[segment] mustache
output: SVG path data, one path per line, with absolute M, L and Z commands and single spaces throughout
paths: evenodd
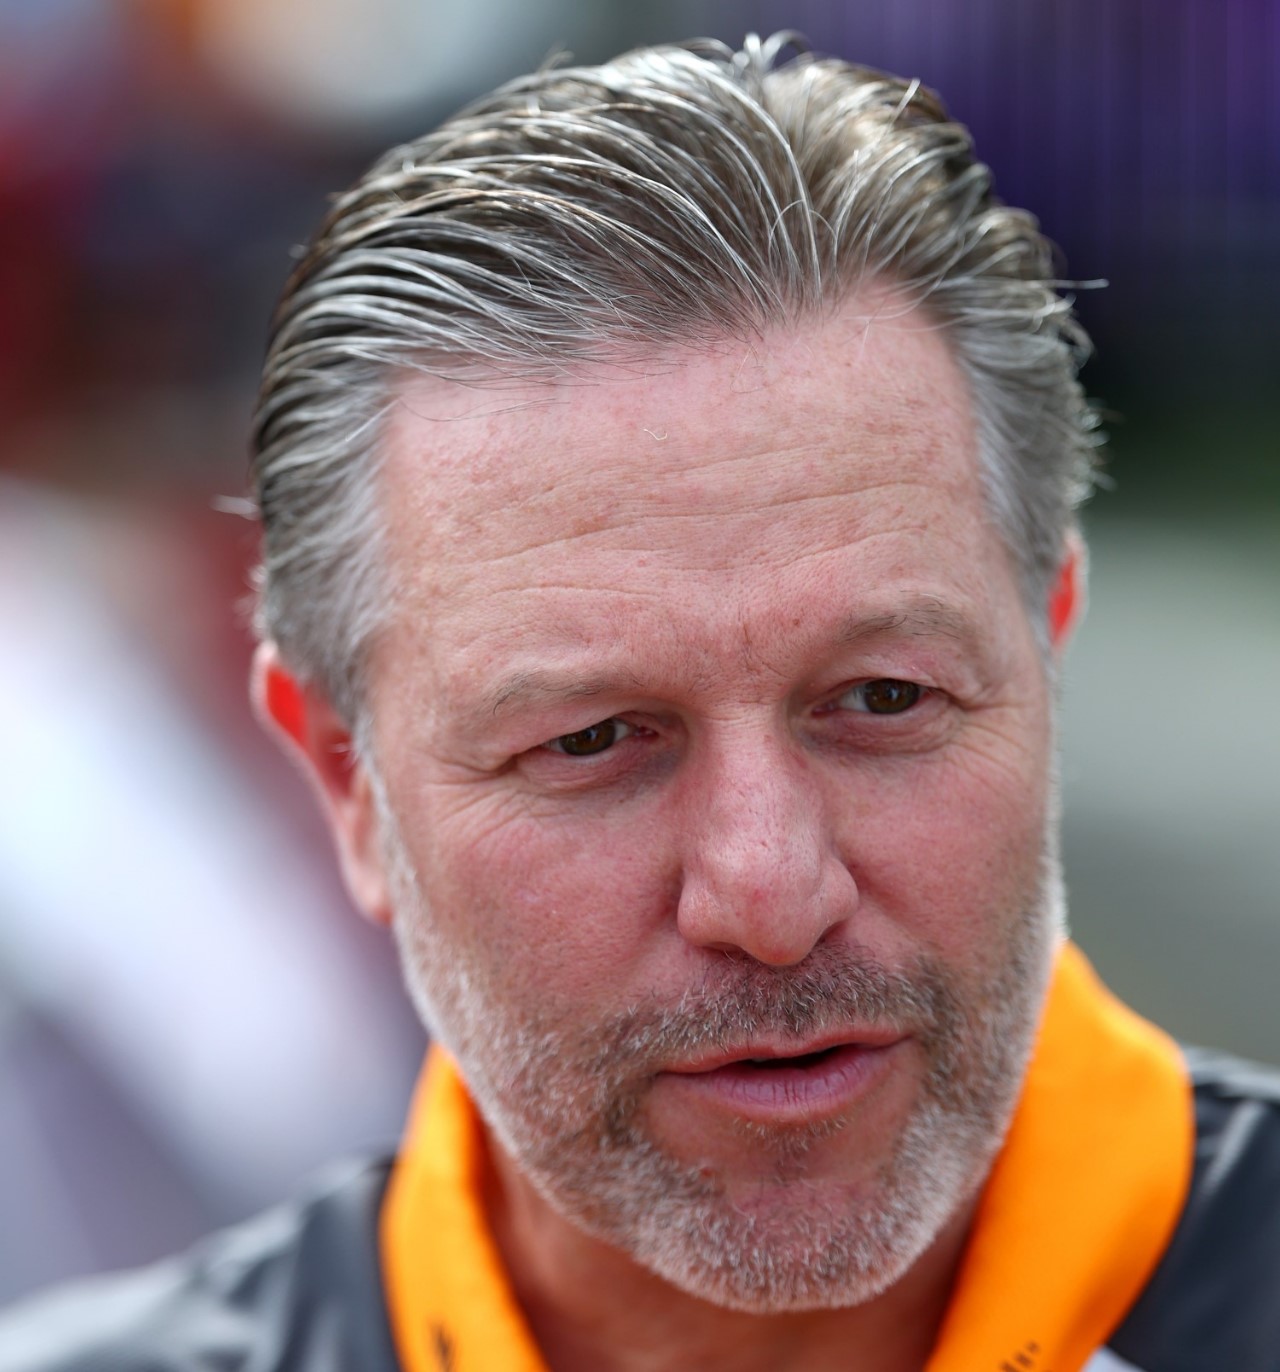
M 657 1071 L 669 1063 L 705 1053 L 728 1051 L 764 1036 L 801 1039 L 848 1029 L 851 1036 L 874 1027 L 913 1032 L 928 1042 L 951 1039 L 960 1016 L 960 1000 L 946 971 L 930 959 L 918 958 L 906 969 L 889 969 L 854 945 L 830 945 L 816 947 L 801 965 L 774 968 L 730 953 L 672 1006 L 633 1005 L 599 1027 L 593 1069 L 609 1076 Z

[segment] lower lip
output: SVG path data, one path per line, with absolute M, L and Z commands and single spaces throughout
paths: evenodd
M 890 1071 L 893 1058 L 905 1039 L 885 1045 L 845 1045 L 806 1065 L 755 1066 L 739 1061 L 706 1072 L 668 1072 L 659 1079 L 672 1085 L 690 1102 L 694 1099 L 726 1109 L 744 1120 L 772 1124 L 809 1122 L 839 1113 L 875 1088 Z

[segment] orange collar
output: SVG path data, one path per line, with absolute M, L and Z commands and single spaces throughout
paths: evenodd
M 1033 1059 L 1011 1130 L 983 1193 L 949 1308 L 926 1372 L 1076 1372 L 1108 1337 L 1143 1287 L 1169 1240 L 1189 1184 L 1194 1140 L 1190 1088 L 1177 1047 L 1164 1034 L 1129 1011 L 1104 989 L 1079 951 L 1069 944 L 1060 955 Z M 548 1372 L 510 1288 L 487 1224 L 481 1199 L 486 1155 L 481 1125 L 456 1069 L 445 1054 L 435 1051 L 417 1094 L 404 1151 L 393 1172 L 381 1217 L 380 1241 L 387 1298 L 398 1353 L 405 1372 Z

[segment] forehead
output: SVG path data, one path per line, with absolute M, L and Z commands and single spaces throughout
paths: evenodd
M 559 382 L 468 386 L 421 379 L 406 382 L 388 426 L 383 486 L 393 577 L 399 588 L 392 640 L 429 621 L 442 652 L 455 634 L 479 644 L 490 631 L 508 645 L 554 630 L 571 636 L 602 617 L 638 623 L 650 614 L 653 634 L 715 633 L 707 615 L 695 627 L 681 621 L 704 598 L 740 627 L 760 606 L 793 619 L 823 604 L 838 563 L 853 578 L 838 594 L 865 598 L 868 613 L 894 612 L 893 591 L 934 597 L 939 576 L 960 601 L 1008 564 L 983 507 L 968 391 L 943 337 L 927 317 L 881 295 L 854 300 L 832 315 L 748 342 L 727 339 L 713 348 L 678 349 L 629 365 L 603 363 Z
M 829 319 L 806 323 L 752 341 L 728 340 L 696 349 L 678 347 L 634 361 L 587 366 L 556 382 L 458 384 L 419 377 L 404 382 L 388 424 L 386 469 L 393 534 L 431 531 L 447 540 L 499 533 L 495 518 L 513 514 L 512 533 L 544 515 L 564 518 L 584 533 L 632 513 L 637 498 L 678 510 L 749 511 L 797 491 L 817 497 L 843 489 L 871 489 L 877 481 L 925 479 L 976 493 L 974 426 L 966 386 L 940 331 L 922 314 L 881 295 L 850 303 Z

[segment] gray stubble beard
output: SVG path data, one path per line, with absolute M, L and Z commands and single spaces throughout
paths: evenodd
M 395 931 L 407 984 L 424 1021 L 454 1055 L 485 1123 L 516 1166 L 553 1210 L 683 1291 L 722 1307 L 762 1314 L 848 1307 L 869 1301 L 900 1280 L 983 1184 L 1008 1129 L 1031 1051 L 1066 904 L 1055 844 L 1046 840 L 1037 886 L 1017 917 L 986 985 L 969 987 L 939 962 L 921 956 L 907 972 L 886 970 L 848 944 L 822 943 L 798 966 L 779 969 L 728 956 L 674 1007 L 634 1006 L 570 1038 L 550 1007 L 517 1018 L 493 975 L 484 984 L 432 941 L 430 914 L 393 823 L 383 835 L 397 889 Z M 710 1165 L 680 1162 L 645 1132 L 644 1108 L 649 1084 L 662 1066 L 778 1033 L 806 1040 L 842 1026 L 888 1023 L 914 1034 L 925 1051 L 926 1070 L 919 1096 L 890 1154 L 876 1171 L 873 1199 L 854 1204 L 813 1206 L 814 1188 L 806 1179 L 806 1155 L 845 1121 L 775 1131 L 753 1128 L 774 1167 L 772 1181 L 796 1201 L 758 1214 L 731 1199 Z

